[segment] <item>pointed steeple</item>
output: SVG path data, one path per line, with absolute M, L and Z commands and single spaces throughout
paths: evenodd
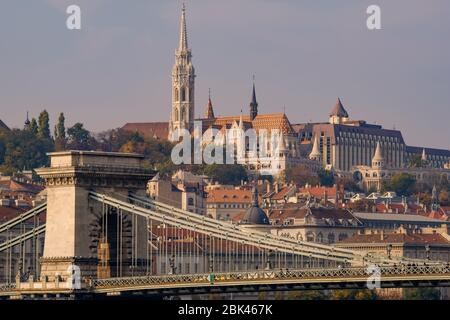
M 372 159 L 372 166 L 375 167 L 380 167 L 384 166 L 384 158 L 382 154 L 382 150 L 380 142 L 378 140 L 376 147 L 375 153 Z
M 181 53 L 181 51 L 187 51 L 188 49 L 187 29 L 186 24 L 186 13 L 185 4 L 183 3 L 181 19 L 180 24 L 180 34 L 179 47 L 178 49 Z
M 252 206 L 254 207 L 258 207 L 258 189 L 254 186 L 253 185 L 252 192 Z
M 30 124 L 29 117 L 29 113 L 27 110 L 27 114 L 25 122 L 24 121 L 25 128 L 29 128 L 28 127 Z
M 258 105 L 256 97 L 255 81 L 253 81 L 253 85 L 252 98 L 250 105 L 250 120 L 253 121 L 256 117 L 258 114 Z
M 319 161 L 321 157 L 320 149 L 319 148 L 319 143 L 317 135 L 316 135 L 314 139 L 314 142 L 312 150 L 309 156 L 310 159 L 313 160 Z
M 213 119 L 215 118 L 214 114 L 213 107 L 211 99 L 211 92 L 209 89 L 209 97 L 208 101 L 207 108 L 205 115 L 205 118 L 208 119 Z

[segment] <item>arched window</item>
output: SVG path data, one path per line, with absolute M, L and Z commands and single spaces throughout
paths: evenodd
M 179 112 L 178 108 L 175 108 L 174 115 L 174 121 L 179 121 Z
M 194 199 L 192 198 L 188 198 L 188 204 L 189 206 L 193 206 L 194 204 Z
M 181 101 L 186 101 L 186 92 L 185 88 L 181 88 Z
M 338 240 L 340 241 L 344 240 L 348 237 L 347 234 L 343 233 L 339 234 Z
M 186 108 L 182 108 L 181 119 L 181 121 L 186 121 L 187 117 L 187 115 Z
M 175 88 L 174 91 L 174 99 L 175 101 L 179 101 L 179 92 L 177 88 Z
M 310 231 L 308 233 L 307 231 L 306 237 L 306 241 L 310 242 L 314 242 L 315 238 L 314 233 Z
M 317 242 L 322 243 L 323 241 L 323 235 L 320 231 L 319 234 L 317 236 Z
M 329 233 L 328 236 L 328 243 L 329 243 L 331 244 L 335 242 L 335 237 L 334 233 Z

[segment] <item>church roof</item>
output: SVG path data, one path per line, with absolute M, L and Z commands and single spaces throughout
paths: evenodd
M 169 126 L 168 122 L 153 122 L 149 123 L 129 123 L 125 124 L 122 128 L 123 130 L 133 132 L 137 132 L 145 138 L 150 138 L 166 140 L 168 139 L 169 131 Z
M 243 123 L 245 129 L 252 128 L 259 132 L 259 130 L 264 129 L 270 131 L 275 129 L 279 129 L 280 133 L 287 134 L 294 134 L 295 132 L 290 123 L 287 117 L 284 113 L 276 113 L 272 114 L 263 114 L 257 115 L 253 121 L 251 120 L 249 115 L 242 115 L 242 119 Z M 241 119 L 241 115 L 237 116 L 222 116 L 217 117 L 211 121 L 208 119 L 203 119 L 203 126 L 209 127 L 211 126 L 217 128 L 224 128 L 222 127 L 230 128 L 234 122 L 239 123 Z
M 338 97 L 338 99 L 330 114 L 330 116 L 335 116 L 347 118 L 349 117 L 347 112 L 343 106 L 340 99 Z

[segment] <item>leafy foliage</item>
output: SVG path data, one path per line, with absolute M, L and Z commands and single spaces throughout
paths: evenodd
M 321 186 L 330 187 L 334 185 L 335 181 L 334 175 L 333 172 L 326 170 L 323 169 L 318 172 L 318 173 L 320 184 Z
M 415 190 L 415 185 L 416 181 L 414 177 L 412 175 L 405 173 L 400 173 L 393 176 L 390 181 L 387 181 L 384 187 L 384 188 L 395 191 L 398 195 L 404 196 L 408 196 L 412 194 Z
M 312 172 L 310 169 L 303 165 L 299 165 L 291 167 L 290 167 L 285 170 L 285 173 L 286 181 L 291 182 L 291 181 L 297 184 L 298 185 L 304 185 L 308 184 L 311 185 L 315 185 L 319 184 L 319 178 L 317 174 L 317 173 Z
M 9 132 L 3 131 L 0 134 L 0 163 L 2 166 L 2 170 L 7 173 L 11 173 L 25 169 L 27 170 L 48 165 L 48 158 L 46 153 L 53 151 L 54 146 L 52 141 L 48 139 L 39 137 L 28 130 L 18 130 L 16 129 Z
M 233 185 L 239 184 L 242 180 L 246 181 L 248 178 L 247 173 L 245 169 L 242 165 L 235 164 L 231 165 L 217 164 L 210 165 L 206 165 L 203 170 L 203 173 L 214 180 L 222 184 L 235 184 Z
M 409 300 L 439 300 L 441 295 L 439 290 L 435 288 L 408 288 L 404 289 L 404 299 Z

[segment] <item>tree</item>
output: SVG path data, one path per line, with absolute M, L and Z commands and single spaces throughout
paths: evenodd
M 60 151 L 60 150 L 64 150 L 66 145 L 66 135 L 65 122 L 65 118 L 63 113 L 60 113 L 60 115 L 58 119 L 58 123 L 55 126 L 54 132 L 55 144 L 55 150 Z
M 415 184 L 416 180 L 415 179 L 412 175 L 405 173 L 400 173 L 393 176 L 389 184 L 391 190 L 395 191 L 398 195 L 402 195 L 406 196 L 411 195 L 414 191 Z
M 28 130 L 18 130 L 16 129 L 0 135 L 1 144 L 4 149 L 2 162 L 4 171 L 11 174 L 25 169 L 28 170 L 48 165 L 48 161 L 47 152 L 53 151 L 53 144 L 51 140 L 38 137 Z
M 415 168 L 422 168 L 426 166 L 427 164 L 427 162 L 423 160 L 422 159 L 421 155 L 417 154 L 412 156 L 409 162 L 409 166 Z
M 362 190 L 354 180 L 346 177 L 342 177 L 338 179 L 337 178 L 337 183 L 339 186 L 342 185 L 344 186 L 344 190 L 345 190 L 353 192 L 361 192 Z
M 332 290 L 330 295 L 330 299 L 335 300 L 375 300 L 377 299 L 377 295 L 375 290 L 361 289 L 346 289 L 342 290 Z
M 321 169 L 318 173 L 318 175 L 320 183 L 321 186 L 330 187 L 334 185 L 335 181 L 334 175 L 333 172 L 327 170 Z
M 439 300 L 441 295 L 439 290 L 435 288 L 408 288 L 404 289 L 404 299 L 409 300 Z
M 38 132 L 38 137 L 45 139 L 51 139 L 50 132 L 49 119 L 49 115 L 47 111 L 45 110 L 44 110 L 40 113 L 38 122 L 39 122 Z
M 204 174 L 216 181 L 222 184 L 230 184 L 235 185 L 239 184 L 242 180 L 246 181 L 248 178 L 247 173 L 245 169 L 242 165 L 235 164 L 231 165 L 221 164 L 214 164 L 210 165 L 206 165 L 203 171 Z
M 58 139 L 64 140 L 66 138 L 65 119 L 64 113 L 60 113 L 58 120 L 58 122 L 55 126 L 54 135 L 55 140 Z
M 286 299 L 289 300 L 324 300 L 328 299 L 328 296 L 325 291 L 321 290 L 308 290 L 306 291 L 291 291 L 287 293 L 287 295 Z
M 35 118 L 32 118 L 32 119 L 29 126 L 29 130 L 33 135 L 37 135 L 38 133 L 38 124 Z
M 317 174 L 305 166 L 303 165 L 296 165 L 298 166 L 288 167 L 285 171 L 286 180 L 290 182 L 291 181 L 292 181 L 298 185 L 304 185 L 308 184 L 311 185 L 315 185 L 319 184 L 319 178 Z
M 91 135 L 89 131 L 84 128 L 82 123 L 77 123 L 67 130 L 68 138 L 68 147 L 73 150 L 91 150 L 95 148 L 96 141 Z

